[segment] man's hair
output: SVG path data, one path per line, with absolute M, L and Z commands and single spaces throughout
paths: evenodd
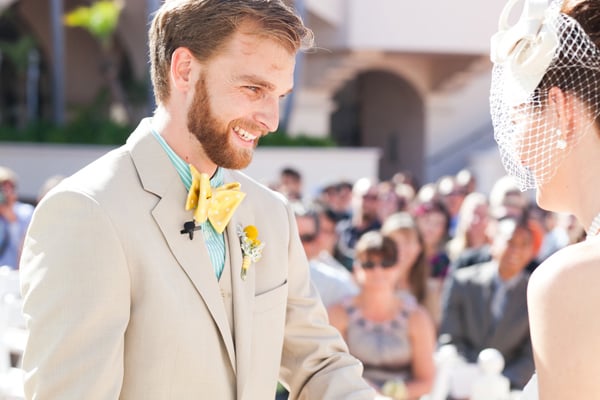
M 266 37 L 277 41 L 292 53 L 312 47 L 314 39 L 312 31 L 305 26 L 297 14 L 280 0 L 167 0 L 154 16 L 149 32 L 149 47 L 151 67 L 151 77 L 157 103 L 165 102 L 170 97 L 169 72 L 172 54 L 179 47 L 187 47 L 200 62 L 206 62 L 219 51 L 230 36 L 244 23 L 254 28 L 250 33 Z
M 299 181 L 303 178 L 301 174 L 297 169 L 289 167 L 286 167 L 281 170 L 280 175 L 282 176 L 286 176 L 291 177 L 296 180 Z

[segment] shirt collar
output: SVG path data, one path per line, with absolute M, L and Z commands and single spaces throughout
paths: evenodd
M 525 275 L 523 271 L 506 281 L 502 280 L 498 272 L 496 274 L 494 278 L 494 282 L 496 286 L 502 285 L 508 290 L 512 289 L 518 285 Z
M 189 190 L 192 182 L 192 178 L 189 166 L 182 158 L 178 156 L 159 133 L 151 126 L 151 132 L 166 153 L 178 173 L 179 176 L 185 186 L 186 190 Z M 217 167 L 215 174 L 210 179 L 211 188 L 217 187 L 222 185 L 224 180 L 224 175 L 222 167 Z

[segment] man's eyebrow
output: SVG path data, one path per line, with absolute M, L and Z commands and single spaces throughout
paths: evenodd
M 236 77 L 236 81 L 245 81 L 257 86 L 263 87 L 269 90 L 274 90 L 275 86 L 271 83 L 260 77 L 256 75 L 251 74 L 247 74 L 245 75 L 241 75 Z
M 262 87 L 270 91 L 275 91 L 275 85 L 256 75 L 252 74 L 246 74 L 244 75 L 240 75 L 236 77 L 235 81 L 241 81 L 248 82 L 256 86 Z M 286 95 L 292 92 L 292 88 L 291 88 L 283 94 Z

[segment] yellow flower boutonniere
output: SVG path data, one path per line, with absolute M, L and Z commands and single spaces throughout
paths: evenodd
M 241 271 L 241 277 L 243 281 L 245 279 L 251 263 L 259 261 L 262 255 L 262 251 L 265 245 L 258 238 L 258 230 L 254 225 L 249 225 L 244 228 L 239 224 L 237 227 L 237 233 L 240 239 L 240 242 L 243 255 L 243 259 Z

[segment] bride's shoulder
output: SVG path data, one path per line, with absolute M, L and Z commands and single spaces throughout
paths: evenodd
M 578 298 L 585 300 L 586 294 L 598 296 L 598 291 L 594 284 L 590 286 L 590 282 L 598 282 L 600 278 L 600 236 L 564 248 L 555 253 L 546 260 L 534 271 L 529 282 L 528 292 L 530 300 L 534 300 L 538 297 L 540 301 L 546 301 L 548 296 L 553 296 L 559 293 L 562 297 L 571 293 L 576 294 Z

